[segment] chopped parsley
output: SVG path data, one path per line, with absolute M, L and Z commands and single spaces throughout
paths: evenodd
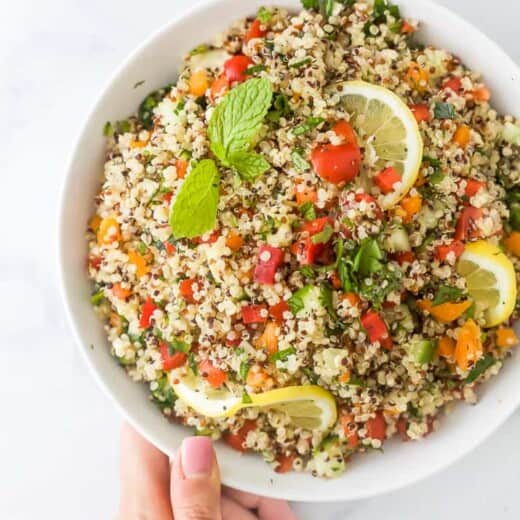
M 432 302 L 434 306 L 442 304 L 448 302 L 455 302 L 464 296 L 464 290 L 454 287 L 442 286 L 437 289 L 433 302 Z
M 270 360 L 273 362 L 280 361 L 284 362 L 285 361 L 290 357 L 288 356 L 295 355 L 296 351 L 294 347 L 289 347 L 289 348 L 279 351 L 275 353 L 270 356 Z
M 309 117 L 306 122 L 294 128 L 292 132 L 294 136 L 300 136 L 305 134 L 311 131 L 316 128 L 326 120 L 320 117 Z
M 440 119 L 454 119 L 457 114 L 454 105 L 450 103 L 440 102 L 436 102 L 434 108 L 434 114 L 435 118 Z
M 481 375 L 497 362 L 496 358 L 489 354 L 487 354 L 477 362 L 464 381 L 464 384 L 470 384 L 477 380 Z
M 244 74 L 247 75 L 253 75 L 259 72 L 261 72 L 267 70 L 267 68 L 266 66 L 262 64 L 260 64 L 252 66 L 245 70 Z
M 289 68 L 301 68 L 311 63 L 312 61 L 313 60 L 309 57 L 307 57 L 303 59 L 289 64 Z
M 242 403 L 245 404 L 250 404 L 253 402 L 251 397 L 245 389 L 244 388 L 242 395 Z
M 333 234 L 333 228 L 329 225 L 327 224 L 321 232 L 316 234 L 312 236 L 311 240 L 313 244 L 324 244 L 328 242 L 331 238 Z
M 304 172 L 310 169 L 310 164 L 303 158 L 302 153 L 300 150 L 294 150 L 291 155 L 294 167 L 300 172 Z
M 263 24 L 264 24 L 268 23 L 271 19 L 273 15 L 273 14 L 270 10 L 265 7 L 262 6 L 258 11 L 257 15 L 257 19 Z
M 302 216 L 308 221 L 311 221 L 316 219 L 316 214 L 315 209 L 313 203 L 309 201 L 304 203 L 299 207 L 299 211 Z

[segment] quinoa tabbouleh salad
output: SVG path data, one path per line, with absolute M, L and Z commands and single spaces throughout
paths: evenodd
M 398 7 L 383 0 L 304 1 L 299 15 L 268 6 L 188 54 L 177 82 L 147 96 L 134 117 L 105 125 L 108 147 L 102 187 L 96 199 L 97 210 L 89 225 L 89 274 L 95 285 L 92 303 L 103 318 L 113 354 L 132 379 L 149 384 L 150 394 L 167 418 L 193 428 L 197 434 L 222 438 L 238 451 L 257 450 L 276 471 L 304 470 L 325 478 L 340 475 L 354 454 L 380 448 L 396 434 L 404 441 L 423 439 L 439 426 L 439 413 L 455 401 L 476 402 L 476 386 L 498 373 L 518 340 L 511 326 L 517 315 L 516 288 L 520 264 L 520 127 L 512 116 L 501 117 L 489 106 L 492 94 L 480 77 L 449 52 L 419 44 L 413 39 L 419 23 L 402 18 Z

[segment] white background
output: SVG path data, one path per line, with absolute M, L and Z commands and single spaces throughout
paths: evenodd
M 202 0 L 0 0 L 0 321 L 0 519 L 5 520 L 100 520 L 113 518 L 118 498 L 118 431 L 121 421 L 108 399 L 97 388 L 79 358 L 66 324 L 56 283 L 55 248 L 56 210 L 65 161 L 81 122 L 110 73 L 136 44 L 175 14 Z M 449 470 L 409 488 L 383 497 L 342 505 L 296 505 L 301 520 L 348 520 L 467 519 L 520 519 L 520 449 L 520 411 L 487 442 Z M 519 63 L 518 29 L 520 3 L 504 0 L 442 0 L 444 4 L 464 15 L 501 44 Z

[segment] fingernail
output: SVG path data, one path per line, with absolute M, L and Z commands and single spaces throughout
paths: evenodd
M 192 437 L 184 439 L 181 448 L 181 459 L 183 472 L 186 478 L 191 478 L 210 475 L 211 473 L 214 455 L 212 442 L 210 437 L 200 436 L 198 437 Z

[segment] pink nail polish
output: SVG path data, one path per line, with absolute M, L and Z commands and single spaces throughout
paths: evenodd
M 201 436 L 199 437 L 192 437 L 184 439 L 181 448 L 181 459 L 183 472 L 186 478 L 191 478 L 210 475 L 212 469 L 214 454 L 212 442 L 209 437 Z

